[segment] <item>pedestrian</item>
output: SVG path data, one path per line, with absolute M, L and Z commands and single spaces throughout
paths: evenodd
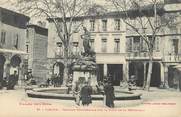
M 75 97 L 75 101 L 76 105 L 78 105 L 79 107 L 80 103 L 80 92 L 81 88 L 80 87 L 80 83 L 78 81 L 74 83 L 76 84 L 73 86 L 73 96 Z
M 52 87 L 53 85 L 55 88 L 55 75 L 52 75 L 51 80 Z
M 111 82 L 109 81 L 105 83 L 104 88 L 105 102 L 106 106 L 111 107 L 109 108 L 114 108 L 114 97 L 115 99 L 114 91 L 114 87 L 113 87 Z
M 15 84 L 17 84 L 19 78 L 18 77 L 17 71 L 14 71 L 14 75 L 13 76 L 15 80 Z
M 28 80 L 34 79 L 33 78 L 32 72 L 29 72 L 27 77 L 27 81 Z
M 54 74 L 56 75 L 53 75 L 53 83 L 54 87 L 57 87 L 58 85 L 58 74 Z
M 31 82 L 31 81 L 33 78 L 32 72 L 28 72 L 26 76 L 26 77 L 25 81 L 27 85 L 32 85 Z
M 15 88 L 14 87 L 17 83 L 18 82 L 18 78 L 17 71 L 14 71 L 14 74 L 9 76 L 8 81 L 7 90 L 11 90 Z
M 60 85 L 64 84 L 63 83 L 63 73 L 62 73 L 58 76 L 60 76 Z
M 136 85 L 135 75 L 132 75 L 128 81 L 128 90 L 130 91 L 134 89 L 135 89 Z
M 50 81 L 49 77 L 46 82 L 47 86 L 50 86 L 51 79 Z
M 59 87 L 63 84 L 61 84 L 63 77 L 63 75 L 59 74 L 57 76 L 57 87 Z
M 72 80 L 69 79 L 67 84 L 66 85 L 68 88 L 67 94 L 69 94 L 72 89 Z
M 7 77 L 4 77 L 3 80 L 2 86 L 5 87 L 7 86 Z
M 87 106 L 92 103 L 91 95 L 92 93 L 92 88 L 89 84 L 88 86 L 88 82 L 85 82 L 84 85 L 81 90 L 81 95 L 82 105 L 85 106 L 86 105 Z

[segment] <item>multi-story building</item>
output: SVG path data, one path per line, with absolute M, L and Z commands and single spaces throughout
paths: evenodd
M 91 38 L 90 43 L 92 47 L 96 53 L 96 62 L 98 66 L 98 70 L 97 79 L 99 80 L 103 80 L 103 76 L 109 74 L 112 76 L 112 81 L 114 85 L 120 85 L 120 81 L 126 81 L 131 75 L 135 75 L 137 79 L 137 85 L 142 86 L 147 73 L 149 57 L 148 56 L 148 51 L 144 41 L 140 39 L 140 36 L 136 33 L 128 29 L 128 28 L 122 19 L 125 17 L 124 12 L 112 12 L 90 16 L 86 16 L 75 18 L 75 22 L 83 21 L 83 25 L 89 30 L 91 34 Z M 168 26 L 159 32 L 156 39 L 154 46 L 153 59 L 154 63 L 153 64 L 153 69 L 151 81 L 151 86 L 159 86 L 163 83 L 167 83 L 171 78 L 170 76 L 168 80 L 168 75 L 173 73 L 167 72 L 170 70 L 169 66 L 175 65 L 181 62 L 178 58 L 179 52 L 179 46 L 180 30 L 176 32 L 172 32 L 176 29 L 171 28 L 175 25 L 171 25 L 171 27 Z M 48 58 L 54 59 L 54 66 L 63 66 L 63 62 L 61 65 L 55 64 L 57 61 L 61 62 L 60 57 L 56 57 L 56 53 L 63 55 L 62 47 L 61 42 L 57 36 L 55 27 L 53 23 L 49 19 L 50 23 L 49 26 L 50 32 L 49 30 L 48 45 Z M 174 10 L 165 5 L 161 7 L 159 5 L 158 11 L 159 15 L 167 17 L 168 15 L 177 14 L 176 20 L 180 20 L 180 17 L 178 17 L 180 13 L 178 9 Z M 82 41 L 80 35 L 84 34 L 81 31 L 76 34 L 75 38 L 73 35 L 72 43 L 74 50 L 82 50 Z M 151 35 L 151 27 L 148 27 L 147 34 L 148 32 L 148 39 Z M 139 13 L 135 13 L 132 19 L 136 24 L 135 19 Z M 154 14 L 152 15 L 148 14 L 150 18 L 154 17 Z M 180 24 L 175 23 L 179 29 Z M 57 71 L 59 72 L 61 68 L 59 67 Z M 147 9 L 148 10 L 152 10 L 154 13 L 153 9 Z M 141 27 L 138 25 L 138 30 Z M 55 51 L 57 46 L 57 50 L 59 51 Z M 53 70 L 54 68 L 50 68 Z M 159 20 L 162 21 L 162 19 Z
M 27 32 L 27 38 L 26 45 L 27 53 L 29 53 L 28 60 L 28 67 L 29 71 L 31 71 L 33 76 L 36 80 L 38 82 L 42 82 L 46 80 L 47 68 L 47 51 L 48 33 L 48 29 L 47 29 L 44 27 L 36 25 L 30 24 L 32 25 L 28 25 Z
M 181 43 L 180 42 L 180 24 L 181 26 L 180 19 L 181 21 L 180 15 L 180 11 L 176 6 L 174 10 L 173 4 L 167 4 L 166 5 L 161 7 L 157 12 L 161 12 L 160 13 L 158 17 L 157 15 L 159 22 L 164 22 L 164 17 L 168 18 L 168 17 L 172 16 L 173 19 L 170 19 L 169 24 L 165 26 L 161 28 L 161 29 L 156 35 L 155 44 L 154 42 L 153 58 L 154 64 L 153 62 L 153 67 L 151 79 L 151 86 L 155 86 L 159 87 L 161 85 L 170 86 L 172 87 L 174 83 L 173 84 L 174 78 L 174 70 L 173 66 L 180 64 L 181 60 L 180 59 L 180 49 L 179 47 Z M 126 60 L 129 66 L 129 76 L 134 75 L 135 75 L 137 79 L 137 83 L 139 86 L 143 86 L 144 82 L 144 80 L 147 76 L 148 64 L 149 59 L 148 50 L 145 42 L 141 39 L 139 34 L 132 31 L 128 30 L 130 31 L 127 31 L 127 50 L 128 54 Z M 151 28 L 149 24 L 146 31 L 148 38 L 151 38 Z M 136 29 L 141 29 L 141 25 L 135 25 Z M 154 17 L 154 14 L 153 16 L 149 16 L 150 19 Z M 136 24 L 136 20 L 133 19 L 135 23 Z M 169 5 L 172 7 L 170 10 Z
M 103 80 L 103 76 L 109 74 L 113 77 L 112 80 L 114 85 L 119 85 L 122 80 L 126 79 L 126 63 L 125 59 L 126 51 L 126 42 L 125 33 L 126 35 L 125 25 L 119 16 L 110 14 L 103 14 L 105 15 L 84 16 L 75 18 L 75 22 L 83 21 L 83 25 L 88 29 L 91 35 L 91 37 L 90 44 L 92 48 L 96 53 L 96 62 L 98 66 L 98 70 L 97 79 L 99 80 Z M 60 69 L 55 68 L 57 65 L 55 64 L 57 61 L 61 61 L 60 57 L 56 55 L 59 54 L 63 53 L 62 51 L 61 42 L 56 33 L 56 29 L 54 25 L 50 19 L 49 27 L 50 31 L 49 29 L 48 42 L 48 58 L 52 60 L 54 60 L 54 62 L 52 62 L 51 66 L 55 66 L 55 67 L 51 67 L 55 73 L 59 72 Z M 83 50 L 83 46 L 81 36 L 83 33 L 83 31 L 80 31 L 72 36 L 72 46 L 73 50 L 78 52 L 78 54 L 82 53 L 78 50 Z M 60 49 L 55 49 L 58 48 Z
M 12 74 L 13 74 L 15 70 L 18 72 L 20 82 L 22 78 L 23 79 L 24 72 L 25 68 L 24 69 L 26 62 L 25 60 L 27 55 L 26 50 L 26 25 L 28 22 L 30 18 L 24 15 L 0 7 L 0 82 L 1 82 L 3 78 L 7 77 Z

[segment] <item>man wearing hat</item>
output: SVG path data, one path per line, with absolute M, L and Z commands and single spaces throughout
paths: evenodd
M 112 85 L 111 81 L 107 81 L 105 84 L 104 89 L 105 99 L 106 97 L 105 101 L 106 100 L 105 102 L 106 106 L 110 107 L 111 108 L 115 107 L 114 106 L 114 97 L 115 99 L 114 91 L 114 87 Z

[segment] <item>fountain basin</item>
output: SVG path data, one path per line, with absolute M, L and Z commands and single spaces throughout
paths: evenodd
M 73 100 L 76 98 L 72 95 L 74 94 L 69 94 L 61 93 L 65 91 L 64 90 L 63 88 L 38 88 L 36 89 L 30 90 L 26 91 L 26 92 L 28 96 L 28 97 L 37 98 L 52 99 L 56 99 L 69 100 Z M 141 95 L 142 95 L 141 93 L 137 93 L 122 91 L 115 91 L 115 100 L 134 100 L 141 99 Z M 92 96 L 91 94 L 92 100 L 103 100 L 103 97 L 105 97 L 101 94 L 93 94 Z

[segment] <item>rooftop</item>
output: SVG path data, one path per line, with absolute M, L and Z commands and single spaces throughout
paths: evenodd
M 43 35 L 48 36 L 48 29 L 44 27 L 39 26 L 34 24 L 30 24 L 26 26 L 29 28 L 34 28 L 36 32 L 37 33 Z
M 154 14 L 154 5 L 152 4 L 148 4 L 150 5 L 139 7 L 141 8 L 137 8 L 131 9 L 127 11 L 116 11 L 104 13 L 100 13 L 91 15 L 82 16 L 74 17 L 73 20 L 76 21 L 80 21 L 84 19 L 91 19 L 108 18 L 112 17 L 119 18 L 126 18 L 124 17 L 134 18 L 140 16 L 145 16 L 152 17 Z M 157 4 L 156 8 L 158 16 L 159 15 L 163 15 L 164 13 L 175 12 L 180 12 L 181 10 L 181 9 L 176 9 L 178 10 L 171 9 L 170 11 L 170 7 L 174 7 L 172 6 L 174 5 L 170 6 L 169 4 L 165 4 L 162 3 L 158 4 Z M 58 17 L 56 18 L 54 18 L 61 21 L 62 18 Z M 51 22 L 52 20 L 52 18 L 48 18 L 47 20 Z M 67 17 L 67 20 L 70 20 L 70 17 Z
M 20 28 L 24 28 L 25 30 L 26 26 L 27 22 L 29 22 L 30 18 L 28 16 L 12 11 L 5 8 L 0 7 L 0 21 L 5 24 L 13 26 Z

